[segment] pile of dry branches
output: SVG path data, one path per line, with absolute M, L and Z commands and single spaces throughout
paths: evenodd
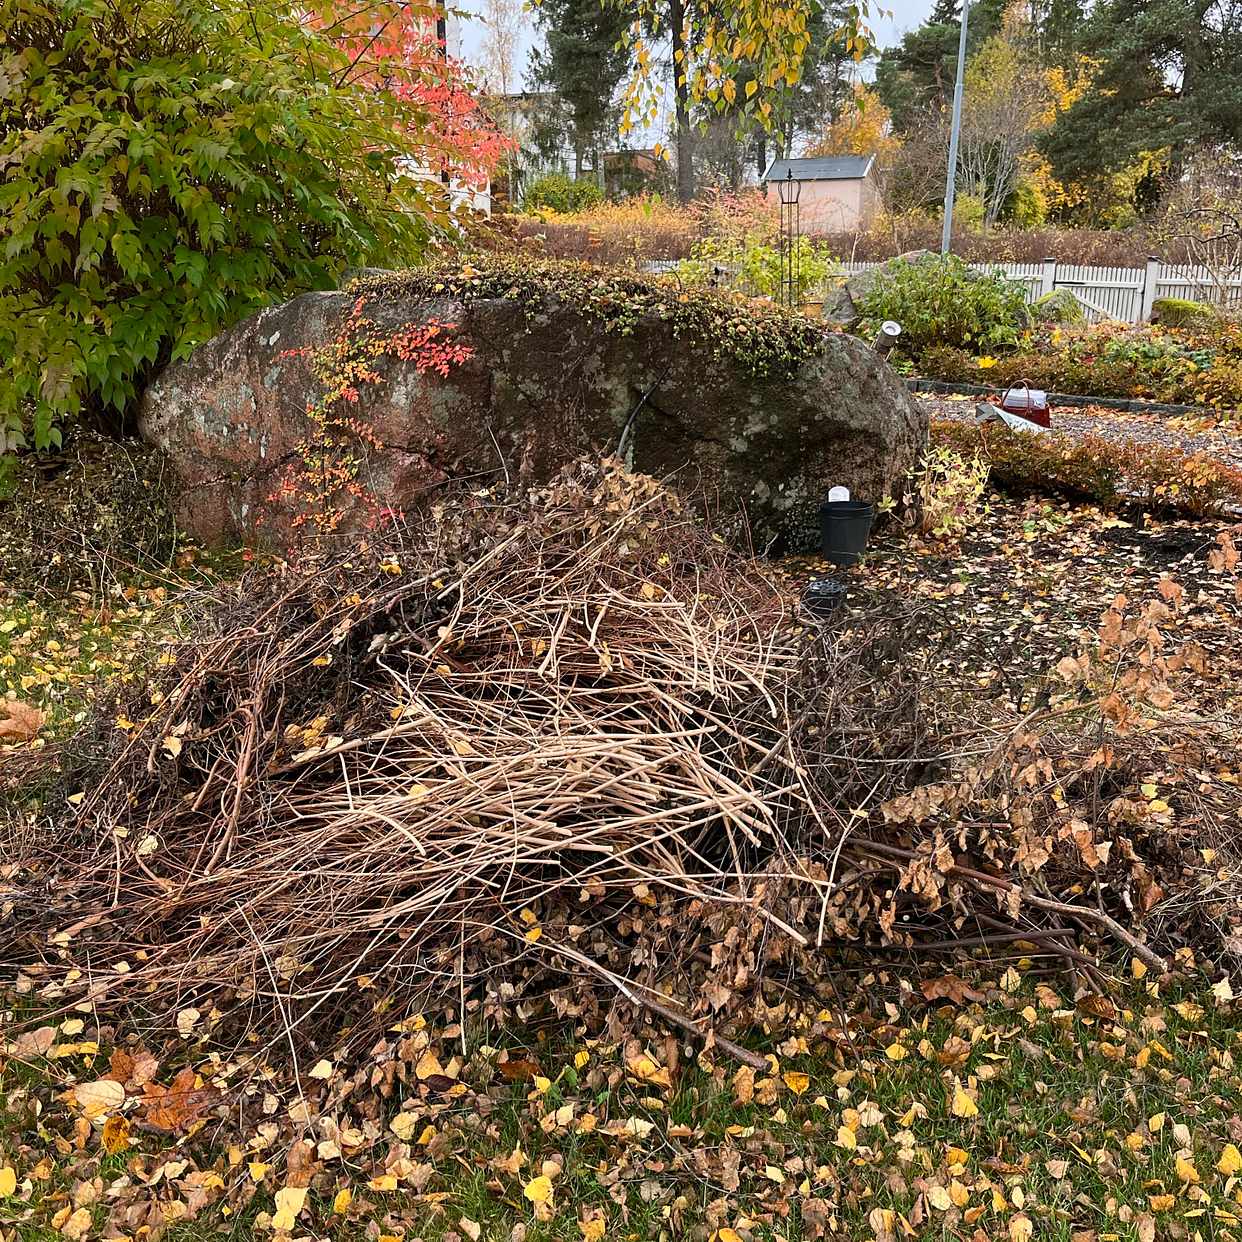
M 779 959 L 811 967 L 827 937 L 899 946 L 984 936 L 1037 942 L 1072 963 L 1087 961 L 1070 942 L 1083 927 L 1138 941 L 1103 911 L 1122 908 L 1140 853 L 1114 857 L 1112 888 L 1067 825 L 1066 782 L 1031 725 L 948 731 L 927 706 L 950 703 L 908 659 L 899 625 L 857 620 L 838 634 L 798 624 L 780 587 L 718 541 L 653 481 L 608 464 L 577 467 L 531 496 L 464 495 L 348 557 L 255 572 L 205 604 L 197 637 L 153 662 L 149 683 L 109 710 L 62 755 L 68 814 L 20 843 L 18 877 L 52 899 L 9 902 L 10 960 L 45 997 L 127 1011 L 129 1023 L 242 1033 L 353 1029 L 360 1042 L 437 993 L 476 990 L 500 1006 L 552 973 L 590 977 L 683 1025 L 720 1009 Z M 1087 876 L 1098 891 L 1087 906 L 1061 897 Z M 677 987 L 698 999 L 682 1009 L 668 999 Z M 585 989 L 564 1005 L 598 1004 Z

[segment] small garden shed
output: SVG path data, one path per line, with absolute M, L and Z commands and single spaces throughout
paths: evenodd
M 872 178 L 875 162 L 874 154 L 776 159 L 771 162 L 762 179 L 766 191 L 773 200 L 780 198 L 777 183 L 786 181 L 791 173 L 794 180 L 800 183 L 799 201 L 800 226 L 803 232 L 841 232 L 869 226 L 878 205 L 878 194 Z

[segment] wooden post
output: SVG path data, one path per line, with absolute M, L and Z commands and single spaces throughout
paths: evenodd
M 1046 257 L 1043 262 L 1043 267 L 1041 275 L 1040 290 L 1039 297 L 1050 295 L 1055 289 L 1055 282 L 1057 263 L 1055 257 Z
M 1139 322 L 1147 322 L 1151 319 L 1153 304 L 1156 297 L 1160 263 L 1156 257 L 1149 256 L 1146 264 L 1141 292 L 1141 306 L 1139 318 Z

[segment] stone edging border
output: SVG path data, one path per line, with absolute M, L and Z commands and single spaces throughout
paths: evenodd
M 1200 413 L 1216 414 L 1203 406 L 1162 403 L 1138 399 L 1106 398 L 1049 392 L 1047 396 L 1049 404 L 1083 407 L 1094 406 L 1126 412 L 1176 415 Z M 964 383 L 951 383 L 914 377 L 905 379 L 905 383 L 911 392 L 956 393 L 978 396 L 996 394 L 999 390 L 997 386 L 988 387 Z

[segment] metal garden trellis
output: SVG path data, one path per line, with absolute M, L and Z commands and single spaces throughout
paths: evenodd
M 781 284 L 781 300 L 788 308 L 796 306 L 800 298 L 800 215 L 799 202 L 801 182 L 793 178 L 792 169 L 788 169 L 785 180 L 777 182 L 781 207 L 780 238 Z

